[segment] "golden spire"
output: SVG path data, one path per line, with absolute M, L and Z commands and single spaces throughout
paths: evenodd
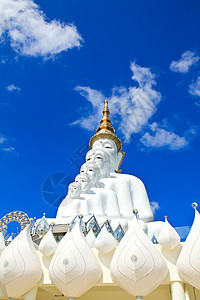
M 100 120 L 100 125 L 96 131 L 96 134 L 91 138 L 90 143 L 90 150 L 92 147 L 94 142 L 99 139 L 103 138 L 107 138 L 113 140 L 115 143 L 117 147 L 118 151 L 120 151 L 122 147 L 122 143 L 120 139 L 115 135 L 115 131 L 112 125 L 109 115 L 110 114 L 108 106 L 108 102 L 106 99 L 105 102 L 103 112 L 103 116 L 101 122 Z
M 103 129 L 108 130 L 113 133 L 115 133 L 114 129 L 113 129 L 111 121 L 109 117 L 110 111 L 109 113 L 108 102 L 106 99 L 105 102 L 104 107 L 102 120 L 100 121 L 100 125 L 98 129 L 96 130 L 96 134 L 97 133 L 101 130 Z

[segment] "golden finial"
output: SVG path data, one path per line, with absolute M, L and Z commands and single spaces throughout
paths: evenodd
M 136 210 L 135 208 L 133 211 L 133 215 L 134 213 L 137 217 L 138 212 L 137 208 Z
M 194 203 L 193 201 L 192 206 L 195 210 L 198 206 L 199 205 L 195 202 Z
M 165 221 L 167 221 L 167 216 L 165 214 L 164 219 L 165 217 Z
M 103 116 L 101 122 L 100 120 L 100 125 L 98 129 L 96 130 L 96 134 L 97 133 L 103 129 L 108 130 L 113 133 L 115 133 L 114 128 L 112 126 L 111 119 L 110 121 L 109 114 L 110 114 L 108 106 L 108 102 L 106 99 L 105 102 L 103 112 Z
M 92 149 L 93 143 L 97 140 L 102 138 L 106 138 L 110 139 L 114 141 L 117 147 L 118 151 L 120 151 L 122 147 L 122 143 L 120 139 L 116 136 L 115 131 L 112 125 L 109 115 L 110 114 L 108 106 L 108 102 L 109 101 L 105 100 L 103 112 L 103 116 L 101 122 L 100 120 L 100 125 L 96 131 L 96 134 L 91 138 L 90 143 L 90 149 Z

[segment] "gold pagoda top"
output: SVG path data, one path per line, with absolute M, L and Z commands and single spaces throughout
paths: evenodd
M 117 147 L 118 151 L 120 151 L 122 147 L 122 143 L 120 139 L 116 136 L 115 131 L 112 125 L 109 115 L 110 114 L 108 106 L 108 102 L 106 99 L 105 102 L 103 112 L 103 116 L 101 122 L 100 120 L 100 125 L 96 131 L 96 133 L 90 140 L 90 145 L 89 143 L 90 149 L 91 149 L 95 141 L 99 139 L 106 138 L 110 139 L 114 141 Z

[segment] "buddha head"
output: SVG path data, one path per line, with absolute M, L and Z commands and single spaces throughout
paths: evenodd
M 95 141 L 92 148 L 93 150 L 100 149 L 104 150 L 109 156 L 110 158 L 110 172 L 113 172 L 118 170 L 121 162 L 123 158 L 123 153 L 120 151 L 118 151 L 117 147 L 114 141 L 110 139 L 106 138 L 102 138 Z
M 90 161 L 85 163 L 86 168 L 85 169 L 85 173 L 89 176 L 90 180 L 90 181 L 92 185 L 97 187 L 98 185 L 99 180 L 101 176 L 100 173 L 100 171 L 96 163 L 92 161 Z
M 80 186 L 80 178 L 81 174 L 78 174 L 75 178 L 75 182 Z
M 68 194 L 69 198 L 74 199 L 74 198 L 78 198 L 80 196 L 81 190 L 80 185 L 76 182 L 72 182 L 74 183 L 69 184 L 68 190 Z
M 104 177 L 109 177 L 110 169 L 110 159 L 108 154 L 102 149 L 93 149 L 89 151 L 88 152 L 86 155 L 86 163 L 91 162 L 95 163 L 97 166 L 101 175 Z
M 81 167 L 80 172 L 81 173 L 79 174 L 84 173 L 86 172 L 87 164 L 87 163 L 84 163 Z
M 79 185 L 81 190 L 81 192 L 86 193 L 88 193 L 91 187 L 90 177 L 85 173 L 80 173 L 82 174 L 77 175 L 75 179 L 75 183 Z
M 120 165 L 122 161 L 125 154 L 124 152 L 120 151 L 122 147 L 122 143 L 120 139 L 116 136 L 115 131 L 112 125 L 112 123 L 109 116 L 108 102 L 106 99 L 103 111 L 103 116 L 101 122 L 100 120 L 100 125 L 93 136 L 90 141 L 90 149 L 95 149 L 93 150 L 100 149 L 106 151 L 110 158 L 110 172 L 118 171 Z

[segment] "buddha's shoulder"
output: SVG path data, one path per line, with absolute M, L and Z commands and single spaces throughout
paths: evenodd
M 126 180 L 130 182 L 134 182 L 139 184 L 143 184 L 142 180 L 137 177 L 133 175 L 128 174 L 116 173 L 112 173 L 113 175 L 114 176 L 118 179 L 122 179 Z

